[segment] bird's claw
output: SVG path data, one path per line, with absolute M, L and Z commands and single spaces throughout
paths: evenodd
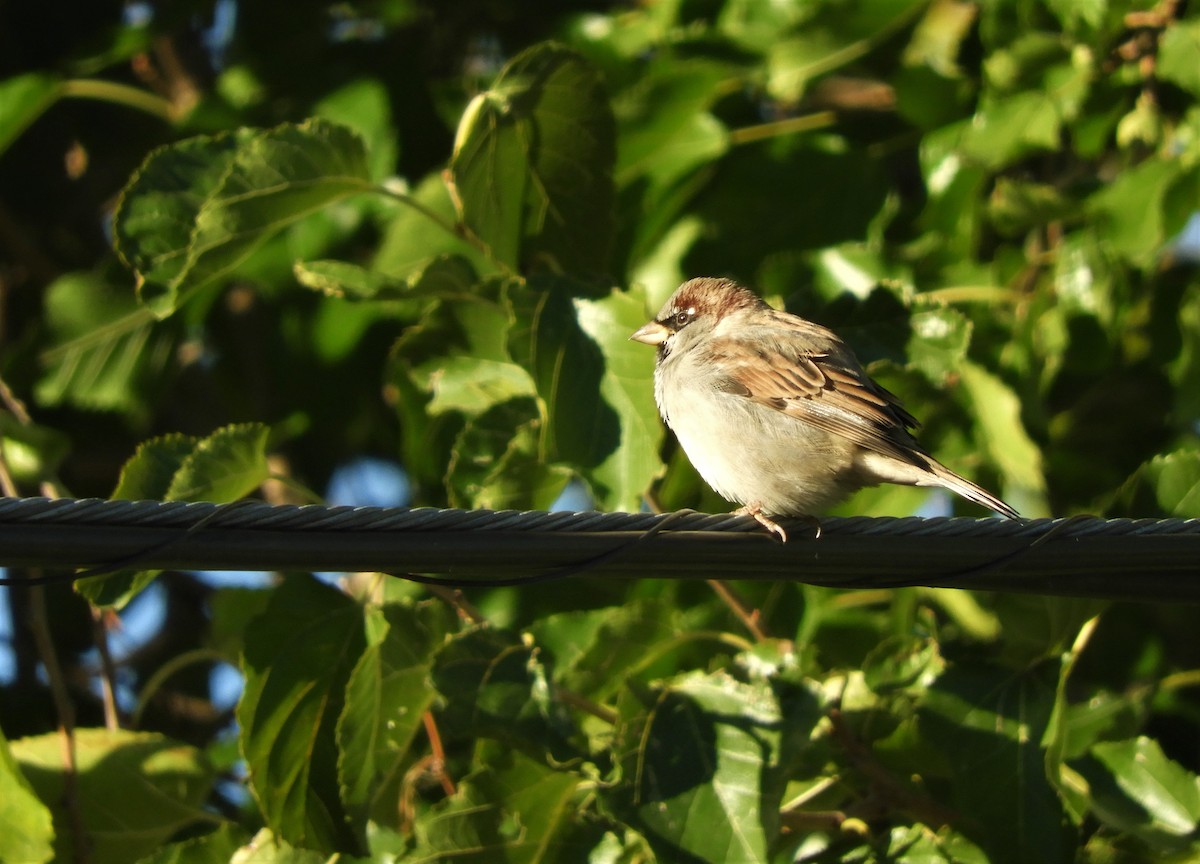
M 755 502 L 753 502 L 734 511 L 737 515 L 749 515 L 770 532 L 778 536 L 781 543 L 786 543 L 788 539 L 786 531 L 778 524 L 762 513 L 761 506 Z

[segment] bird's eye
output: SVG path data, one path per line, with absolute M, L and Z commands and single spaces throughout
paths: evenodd
M 673 322 L 676 330 L 681 329 L 689 323 L 694 318 L 696 313 L 694 308 L 688 308 L 677 312 L 673 317 Z

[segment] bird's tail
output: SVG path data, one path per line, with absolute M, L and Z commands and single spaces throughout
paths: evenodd
M 1011 519 L 1019 519 L 1020 515 L 1016 510 L 997 497 L 980 486 L 958 475 L 935 460 L 931 459 L 929 467 L 937 478 L 938 485 L 982 506 L 999 513 Z

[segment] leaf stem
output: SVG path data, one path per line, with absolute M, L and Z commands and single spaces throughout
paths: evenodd
M 383 195 L 414 210 L 435 225 L 447 233 L 469 244 L 488 260 L 487 261 L 505 276 L 511 278 L 521 278 L 519 273 L 495 257 L 490 247 L 467 226 L 462 223 L 451 223 L 427 206 L 409 195 L 389 188 L 384 185 L 375 185 L 373 189 Z
M 98 79 L 70 79 L 60 84 L 60 94 L 65 97 L 93 99 L 126 106 L 160 118 L 171 123 L 176 117 L 171 101 L 136 87 L 116 82 Z
M 834 111 L 823 111 L 812 114 L 779 120 L 733 130 L 729 132 L 729 141 L 731 145 L 740 145 L 754 142 L 769 138 L 800 133 L 828 127 L 835 124 L 837 116 Z
M 227 662 L 228 658 L 216 650 L 209 648 L 198 648 L 178 655 L 168 660 L 153 673 L 143 686 L 130 721 L 131 728 L 140 728 L 143 714 L 151 700 L 167 679 L 188 666 L 208 662 Z

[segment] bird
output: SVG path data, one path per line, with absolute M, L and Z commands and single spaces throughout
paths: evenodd
M 918 443 L 912 432 L 920 425 L 894 395 L 872 380 L 850 348 L 833 331 L 791 313 L 774 309 L 746 287 L 728 278 L 700 277 L 683 282 L 654 317 L 628 338 L 657 348 L 653 393 L 661 416 L 706 484 L 785 542 L 788 534 L 771 517 L 802 517 L 810 519 L 862 488 L 884 483 L 943 488 L 1009 518 L 1020 519 L 1018 512 L 995 495 L 946 467 Z

